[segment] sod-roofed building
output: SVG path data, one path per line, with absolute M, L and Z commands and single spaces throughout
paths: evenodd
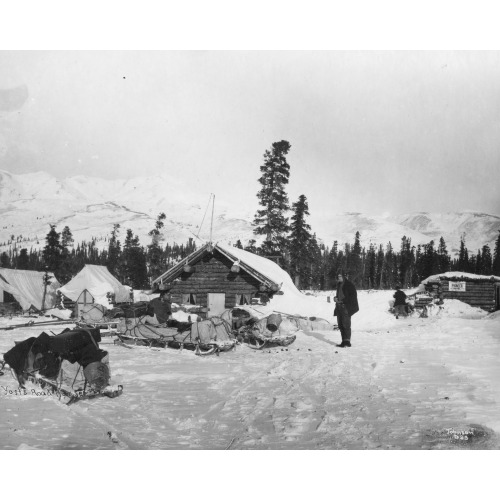
M 283 281 L 290 280 L 288 274 L 275 263 L 270 260 L 235 247 L 220 243 L 208 243 L 191 254 L 178 264 L 164 273 L 153 281 L 153 288 L 157 290 L 168 290 L 172 295 L 172 301 L 181 304 L 195 304 L 201 307 L 207 317 L 220 315 L 224 310 L 240 305 L 251 304 L 253 299 L 266 301 L 279 291 Z
M 450 272 L 432 276 L 421 282 L 427 292 L 444 300 L 449 299 L 456 299 L 466 303 L 474 307 L 478 307 L 487 311 L 494 311 L 500 309 L 500 277 L 496 276 L 490 276 L 478 275 L 470 273 L 454 272 Z

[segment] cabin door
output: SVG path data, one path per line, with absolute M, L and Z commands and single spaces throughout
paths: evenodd
M 208 293 L 208 307 L 207 316 L 210 317 L 215 316 L 219 316 L 224 312 L 225 308 L 225 293 Z
M 495 287 L 495 308 L 496 310 L 500 309 L 500 285 L 496 284 Z

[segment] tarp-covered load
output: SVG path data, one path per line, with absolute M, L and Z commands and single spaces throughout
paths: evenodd
M 56 306 L 57 298 L 56 292 L 60 285 L 53 273 L 49 273 L 27 270 L 21 270 L 4 268 L 0 268 L 0 291 L 10 293 L 20 305 L 23 311 L 27 311 L 31 308 L 37 311 L 41 311 L 52 308 Z
M 79 298 L 85 290 L 89 292 L 93 299 L 93 303 L 99 304 L 109 309 L 112 305 L 111 297 L 113 297 L 115 303 L 123 303 L 130 302 L 130 287 L 121 284 L 108 270 L 105 266 L 91 265 L 85 265 L 83 269 L 69 282 L 58 290 L 60 293 L 74 302 L 77 302 Z
M 18 381 L 20 388 L 24 389 L 27 382 L 35 383 L 68 404 L 80 399 L 104 395 L 113 398 L 122 392 L 122 386 L 112 386 L 110 382 L 111 375 L 109 364 L 109 356 L 107 352 L 99 348 L 100 334 L 98 329 L 88 329 L 76 328 L 66 330 L 55 336 L 51 336 L 44 332 L 37 337 L 31 337 L 18 343 L 4 355 L 4 363 L 10 366 L 14 378 Z
M 236 308 L 232 310 L 233 324 L 233 328 L 237 331 L 238 339 L 243 342 L 247 343 L 249 347 L 259 349 L 272 346 L 287 346 L 294 342 L 298 331 L 300 331 L 296 321 L 288 317 L 283 318 L 281 314 L 273 313 L 263 317 L 253 314 L 246 308 Z
M 123 307 L 123 313 L 120 318 L 117 329 L 120 341 L 129 344 L 142 345 L 154 347 L 170 347 L 194 349 L 197 355 L 205 355 L 229 350 L 235 347 L 237 341 L 232 334 L 230 322 L 222 318 L 213 317 L 204 321 L 189 323 L 179 322 L 175 320 L 170 320 L 164 325 L 147 324 L 147 308 L 131 305 L 130 309 Z

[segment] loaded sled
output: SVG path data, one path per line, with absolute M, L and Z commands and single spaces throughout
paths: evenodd
M 233 310 L 233 327 L 237 332 L 237 337 L 239 341 L 247 344 L 249 348 L 258 349 L 262 349 L 266 347 L 287 346 L 294 342 L 299 328 L 288 318 L 283 319 L 281 314 L 274 313 L 260 319 L 250 314 L 249 309 L 237 308 Z
M 109 357 L 107 351 L 101 350 L 98 344 L 101 340 L 99 329 L 74 328 L 65 330 L 60 334 L 51 336 L 44 332 L 37 337 L 31 337 L 18 343 L 3 356 L 4 360 L 0 364 L 0 376 L 4 366 L 9 365 L 12 375 L 18 383 L 21 390 L 27 391 L 26 383 L 30 383 L 40 387 L 43 391 L 30 391 L 36 394 L 54 395 L 61 401 L 67 404 L 73 403 L 79 400 L 93 398 L 101 396 L 115 397 L 121 394 L 123 390 L 122 386 L 111 386 L 110 379 Z
M 203 355 L 216 354 L 233 349 L 237 342 L 232 334 L 230 323 L 225 319 L 218 317 L 213 317 L 203 321 L 193 323 L 170 320 L 165 324 L 154 324 L 148 323 L 149 316 L 144 314 L 144 309 L 137 305 L 133 305 L 123 309 L 123 317 L 118 319 L 117 334 L 120 343 L 153 347 L 162 347 L 185 348 L 194 350 L 196 355 Z

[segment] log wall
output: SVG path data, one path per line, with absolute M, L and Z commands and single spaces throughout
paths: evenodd
M 487 311 L 496 309 L 495 286 L 495 282 L 488 280 L 458 280 L 466 282 L 466 289 L 464 292 L 452 291 L 449 290 L 449 280 L 442 280 L 439 282 L 429 283 L 426 287 L 427 290 L 437 294 L 443 299 L 455 299 L 466 303 L 474 307 L 479 307 Z
M 250 294 L 254 296 L 258 293 L 260 284 L 258 280 L 248 274 L 242 269 L 237 273 L 230 272 L 233 262 L 216 252 L 217 253 L 206 255 L 200 260 L 192 265 L 192 272 L 188 273 L 184 272 L 175 280 L 170 285 L 170 289 L 173 302 L 182 303 L 182 294 L 195 294 L 197 305 L 203 307 L 207 307 L 208 293 L 225 293 L 225 308 L 232 308 L 236 306 L 236 294 Z

